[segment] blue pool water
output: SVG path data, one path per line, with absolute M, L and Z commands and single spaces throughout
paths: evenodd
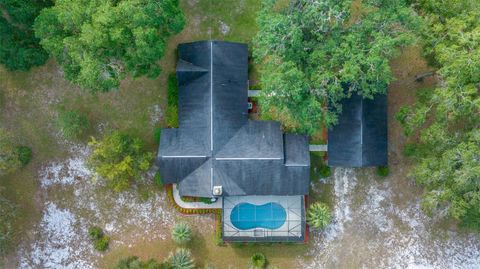
M 241 203 L 236 205 L 232 210 L 230 216 L 231 223 L 238 229 L 242 230 L 246 230 L 255 228 L 276 229 L 280 228 L 284 224 L 286 220 L 286 212 L 284 208 L 278 203 L 271 202 L 261 205 L 256 205 L 249 203 Z

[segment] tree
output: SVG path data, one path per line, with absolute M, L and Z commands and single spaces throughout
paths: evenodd
M 169 269 L 168 264 L 166 263 L 159 263 L 153 259 L 149 259 L 148 261 L 141 261 L 138 257 L 134 256 L 130 256 L 119 261 L 115 267 L 112 268 L 115 269 Z
M 0 63 L 5 65 L 10 70 L 21 70 L 25 71 L 34 66 L 43 65 L 48 58 L 47 52 L 40 46 L 39 41 L 35 36 L 33 30 L 34 20 L 43 8 L 52 5 L 52 0 L 46 0 L 26 1 L 22 0 L 0 0 Z
M 250 269 L 263 269 L 266 267 L 267 261 L 267 260 L 264 254 L 262 253 L 256 253 L 252 255 L 250 263 Z
M 102 140 L 98 141 L 93 138 L 89 144 L 94 149 L 88 160 L 88 165 L 95 170 L 96 173 L 107 180 L 108 184 L 116 191 L 122 191 L 129 187 L 132 182 L 140 177 L 140 173 L 148 170 L 153 154 L 145 151 L 143 143 L 140 139 L 117 131 L 104 136 Z
M 0 128 L 0 175 L 3 175 L 11 173 L 15 171 L 23 165 L 19 157 L 17 148 L 14 144 L 11 134 L 4 129 Z
M 312 204 L 308 210 L 307 215 L 307 221 L 310 226 L 314 228 L 321 229 L 326 227 L 331 221 L 331 213 L 329 208 L 326 204 L 319 202 L 315 202 L 317 203 Z
M 63 68 L 67 79 L 83 88 L 95 91 L 108 91 L 118 87 L 121 79 L 128 75 L 135 77 L 144 76 L 155 79 L 160 73 L 160 66 L 158 62 L 164 55 L 168 37 L 181 31 L 185 23 L 185 19 L 178 5 L 178 0 L 56 0 L 54 6 L 43 10 L 36 20 L 34 28 L 37 37 L 41 39 L 41 45 L 54 56 Z
M 194 261 L 189 250 L 188 249 L 180 248 L 175 251 L 175 253 L 171 253 L 168 259 L 168 262 L 172 269 L 193 269 L 195 266 Z
M 184 244 L 189 242 L 192 238 L 192 232 L 190 228 L 187 223 L 182 222 L 175 225 L 172 231 L 172 239 L 178 244 Z
M 12 237 L 14 232 L 14 220 L 16 216 L 16 208 L 10 201 L 5 198 L 0 194 L 0 258 L 6 254 L 11 242 Z
M 438 68 L 437 72 L 440 82 L 437 88 L 424 90 L 418 93 L 417 102 L 412 106 L 402 108 L 396 117 L 404 127 L 406 135 L 419 137 L 414 143 L 408 145 L 408 155 L 416 161 L 411 174 L 425 189 L 422 207 L 428 214 L 440 217 L 450 217 L 459 221 L 462 226 L 476 229 L 480 229 L 480 111 L 480 99 L 478 85 L 480 79 L 480 7 L 478 1 L 456 0 L 421 0 L 416 2 L 419 12 L 425 17 L 426 27 L 423 36 L 425 54 L 432 58 L 432 63 Z
M 351 13 L 351 0 L 326 0 L 316 1 L 294 0 L 285 8 L 278 7 L 276 0 L 264 0 L 257 21 L 259 31 L 254 41 L 254 56 L 257 62 L 261 64 L 261 81 L 263 88 L 259 101 L 263 112 L 281 120 L 286 125 L 292 125 L 293 129 L 311 134 L 320 128 L 321 124 L 331 125 L 336 123 L 338 113 L 342 112 L 338 102 L 356 92 L 367 98 L 372 98 L 377 94 L 385 94 L 388 84 L 394 79 L 388 61 L 397 54 L 397 48 L 413 43 L 416 38 L 412 31 L 416 29 L 420 22 L 411 9 L 407 7 L 403 1 L 391 0 L 372 0 L 362 1 L 361 11 L 356 14 Z
M 60 109 L 58 117 L 57 124 L 61 130 L 64 137 L 68 139 L 73 139 L 81 137 L 89 127 L 90 125 L 87 117 L 79 112 L 75 110 L 68 110 Z

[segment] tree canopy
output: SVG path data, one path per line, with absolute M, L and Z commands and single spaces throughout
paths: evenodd
M 424 33 L 425 51 L 433 59 L 440 82 L 436 88 L 419 92 L 417 103 L 410 107 L 403 107 L 397 115 L 407 135 L 419 134 L 419 140 L 414 144 L 408 145 L 407 152 L 417 161 L 411 175 L 426 188 L 422 206 L 428 213 L 438 216 L 449 216 L 459 220 L 463 226 L 480 229 L 480 98 L 479 94 L 480 72 L 480 5 L 477 1 L 457 0 L 422 0 L 417 3 L 420 12 L 425 18 L 427 28 Z
M 19 0 L 0 0 L 0 63 L 6 66 L 10 70 L 28 70 L 32 67 L 42 65 L 48 58 L 48 53 L 40 46 L 39 41 L 35 36 L 33 30 L 34 21 L 36 17 L 44 7 L 48 7 L 52 4 L 52 0 L 33 0 L 29 1 Z
M 134 77 L 145 76 L 155 79 L 160 73 L 160 66 L 158 62 L 163 56 L 165 52 L 167 39 L 173 34 L 180 32 L 184 27 L 185 19 L 178 5 L 178 0 L 56 0 L 54 6 L 43 10 L 35 21 L 35 32 L 37 37 L 41 39 L 41 45 L 56 58 L 63 68 L 67 79 L 83 88 L 95 91 L 108 91 L 118 87 L 121 80 L 128 74 Z
M 139 179 L 141 172 L 147 171 L 150 166 L 150 162 L 153 158 L 153 154 L 145 151 L 143 143 L 139 138 L 135 138 L 117 131 L 105 136 L 102 140 L 98 141 L 92 138 L 92 140 L 89 144 L 93 147 L 93 151 L 88 160 L 88 165 L 94 169 L 97 174 L 106 179 L 109 185 L 116 191 L 121 191 L 127 189 L 133 181 Z
M 342 111 L 338 102 L 354 93 L 362 94 L 365 98 L 373 98 L 375 94 L 386 93 L 387 85 L 394 79 L 389 66 L 389 60 L 396 55 L 398 48 L 414 42 L 415 38 L 413 31 L 418 28 L 419 20 L 413 11 L 401 0 L 364 0 L 359 11 L 352 12 L 352 0 L 325 0 L 317 1 L 295 0 L 285 7 L 281 7 L 276 0 L 264 0 L 258 19 L 259 32 L 254 41 L 254 58 L 261 63 L 261 83 L 263 88 L 260 100 L 263 113 L 272 114 L 286 125 L 303 132 L 311 133 L 320 128 L 321 124 L 331 125 L 336 123 L 338 113 Z

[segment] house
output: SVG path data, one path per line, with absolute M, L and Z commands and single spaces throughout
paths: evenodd
M 248 119 L 248 45 L 238 43 L 214 41 L 201 41 L 178 45 L 179 58 L 176 71 L 179 87 L 179 128 L 162 130 L 157 161 L 164 184 L 176 184 L 181 196 L 206 197 L 222 199 L 223 237 L 225 241 L 282 241 L 303 242 L 305 238 L 305 196 L 309 193 L 310 171 L 310 161 L 308 136 L 282 133 L 280 123 L 273 121 L 253 121 Z
M 356 167 L 379 166 L 386 166 L 388 161 L 387 122 L 387 99 L 386 95 L 378 95 L 373 99 L 367 99 L 355 94 L 349 98 L 342 101 L 342 113 L 339 115 L 338 124 L 332 127 L 328 132 L 328 165 L 335 167 Z

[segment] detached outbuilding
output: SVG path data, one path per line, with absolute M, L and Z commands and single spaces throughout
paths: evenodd
M 342 112 L 339 116 L 338 124 L 332 127 L 328 132 L 328 165 L 335 167 L 357 167 L 380 166 L 387 166 L 388 160 L 387 99 L 387 95 L 378 95 L 373 99 L 367 99 L 355 94 L 349 98 L 342 101 Z

